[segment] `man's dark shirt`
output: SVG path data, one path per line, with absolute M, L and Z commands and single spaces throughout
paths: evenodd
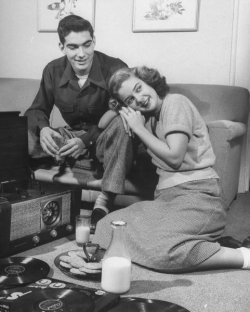
M 108 82 L 112 74 L 118 69 L 127 66 L 124 62 L 117 58 L 113 58 L 95 50 L 94 54 L 92 66 L 87 80 L 82 88 L 79 87 L 77 78 L 66 56 L 54 60 L 47 65 L 44 70 L 39 90 L 30 108 L 24 114 L 28 116 L 29 128 L 33 128 L 37 126 L 39 130 L 50 125 L 49 118 L 54 105 L 57 106 L 67 124 L 74 130 L 80 130 L 82 129 L 88 132 L 81 137 L 86 147 L 95 142 L 101 130 L 97 126 L 101 117 L 108 109 L 109 94 L 108 91 Z

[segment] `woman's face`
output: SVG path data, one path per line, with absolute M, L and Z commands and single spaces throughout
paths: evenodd
M 154 114 L 160 110 L 160 106 L 162 102 L 155 90 L 153 88 L 137 77 L 132 76 L 126 80 L 122 83 L 121 87 L 118 92 L 120 98 L 123 103 L 132 108 L 143 113 L 150 113 Z

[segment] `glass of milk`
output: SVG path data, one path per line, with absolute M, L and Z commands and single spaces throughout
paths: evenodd
M 81 246 L 85 243 L 89 242 L 90 234 L 90 226 L 91 216 L 86 214 L 76 215 L 75 235 L 75 237 L 77 245 Z
M 102 263 L 102 267 L 101 286 L 104 291 L 112 293 L 121 294 L 126 292 L 130 289 L 131 275 L 131 259 L 128 251 L 126 245 L 125 236 L 125 232 L 127 223 L 123 221 L 111 221 L 112 233 L 112 238 L 109 246 L 103 258 Z

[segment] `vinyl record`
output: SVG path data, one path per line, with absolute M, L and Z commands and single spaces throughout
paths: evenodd
M 141 298 L 137 298 L 126 297 L 122 298 L 121 298 L 118 305 L 109 310 L 109 312 L 163 312 L 190 312 L 190 311 L 180 306 L 170 302 L 159 300 L 153 300 Z
M 18 285 L 30 283 L 43 278 L 47 276 L 50 270 L 49 265 L 45 262 L 41 260 L 35 258 L 27 257 L 10 257 L 6 258 L 0 259 L 0 287 L 7 286 L 5 287 L 12 286 L 18 286 Z
M 66 312 L 74 312 L 78 311 L 85 312 L 92 312 L 94 309 L 94 300 L 85 294 L 80 292 L 76 290 L 68 289 L 45 289 L 43 290 L 37 290 L 33 291 L 31 295 L 25 294 L 19 298 L 18 307 L 18 312 L 43 312 L 47 311 Z M 13 309 L 15 312 L 15 307 Z

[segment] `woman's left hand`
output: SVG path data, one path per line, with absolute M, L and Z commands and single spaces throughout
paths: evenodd
M 130 128 L 134 131 L 140 127 L 143 127 L 144 129 L 145 122 L 145 118 L 141 113 L 140 111 L 136 111 L 129 107 L 122 107 L 122 108 L 120 111 L 121 116 L 126 120 Z

